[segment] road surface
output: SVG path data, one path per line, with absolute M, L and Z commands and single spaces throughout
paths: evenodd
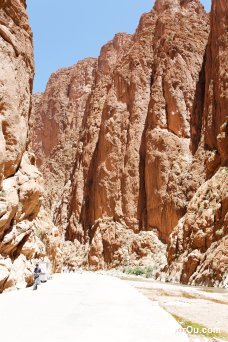
M 47 283 L 39 285 L 38 290 L 33 292 L 31 288 L 23 290 L 4 293 L 0 296 L 0 331 L 1 341 L 8 342 L 89 342 L 182 342 L 188 341 L 188 337 L 177 329 L 181 327 L 169 314 L 156 303 L 149 300 L 132 287 L 120 279 L 95 273 L 83 272 L 57 275 Z

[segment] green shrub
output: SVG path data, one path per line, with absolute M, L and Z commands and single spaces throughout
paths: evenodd
M 224 235 L 224 232 L 223 227 L 219 230 L 218 230 L 215 232 L 216 236 L 220 237 Z
M 19 201 L 18 208 L 20 210 L 24 209 L 23 208 L 23 204 L 20 202 Z
M 131 275 L 137 275 L 135 276 L 143 275 L 147 278 L 148 278 L 152 277 L 153 269 L 153 268 L 149 266 L 150 267 L 143 267 L 138 266 L 134 267 L 130 267 L 126 268 L 123 269 L 123 273 L 125 273 Z
M 37 228 L 34 228 L 34 234 L 40 239 L 42 239 L 42 230 Z
M 138 275 L 136 276 L 144 274 L 144 271 L 142 267 L 137 266 L 135 267 L 129 267 L 125 269 L 124 268 L 124 273 L 131 275 Z
M 0 197 L 6 197 L 6 193 L 3 189 L 1 192 L 0 190 Z
M 145 274 L 146 278 L 151 278 L 153 273 L 153 268 L 150 266 L 145 269 Z

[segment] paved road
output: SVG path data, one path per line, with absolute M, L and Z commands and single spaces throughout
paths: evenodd
M 0 294 L 0 341 L 9 342 L 87 342 L 176 342 L 187 342 L 188 338 L 185 334 L 178 332 L 179 326 L 174 319 L 157 304 L 149 300 L 132 287 L 123 281 L 112 277 L 91 273 L 70 273 L 56 276 L 46 284 L 41 284 L 36 292 L 29 289 Z

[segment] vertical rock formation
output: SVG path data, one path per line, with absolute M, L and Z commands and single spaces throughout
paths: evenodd
M 87 101 L 90 95 L 92 86 L 94 82 L 94 70 L 97 64 L 96 59 L 88 58 L 74 66 L 69 68 L 62 69 L 52 75 L 47 85 L 45 93 L 35 95 L 33 99 L 33 112 L 30 121 L 30 134 L 29 138 L 31 142 L 30 147 L 37 157 L 37 164 L 43 172 L 46 181 L 45 185 L 49 190 L 48 195 L 46 198 L 46 203 L 49 207 L 54 209 L 58 204 L 64 186 L 70 179 L 75 161 L 75 156 L 78 145 L 79 137 Z
M 204 260 L 216 254 L 223 259 L 226 230 L 227 196 L 225 186 L 227 157 L 225 112 L 227 105 L 227 17 L 225 0 L 212 1 L 211 32 L 209 37 L 209 17 L 198 0 L 157 0 L 152 11 L 143 15 L 134 35 L 118 34 L 102 48 L 98 60 L 87 59 L 70 68 L 63 69 L 52 75 L 44 93 L 34 100 L 35 104 L 31 118 L 30 147 L 39 157 L 40 167 L 44 174 L 47 191 L 45 196 L 54 221 L 66 240 L 63 249 L 65 263 L 71 266 L 88 266 L 94 269 L 115 267 L 119 265 L 151 264 L 154 268 L 154 273 L 165 264 L 165 250 L 168 243 L 168 265 L 165 269 L 167 279 L 185 282 L 211 284 L 224 284 L 225 268 L 216 276 L 217 268 Z M 204 278 L 206 267 L 215 274 Z
M 1 142 L 1 158 L 0 162 L 1 178 L 14 175 L 19 166 L 21 159 L 26 147 L 26 143 L 28 123 L 28 117 L 30 109 L 30 97 L 32 89 L 33 76 L 34 72 L 33 58 L 32 35 L 25 12 L 25 1 L 1 1 L 0 13 L 1 17 L 0 29 L 1 39 L 1 67 L 0 72 L 1 86 L 0 90 L 1 130 L 0 136 Z
M 124 53 L 119 56 L 114 66 L 109 87 L 104 104 L 97 114 L 99 121 L 99 133 L 89 165 L 90 170 L 84 187 L 77 180 L 80 173 L 75 169 L 75 191 L 72 195 L 73 210 L 69 220 L 67 235 L 71 240 L 77 239 L 81 242 L 90 241 L 89 263 L 96 267 L 102 267 L 113 262 L 116 257 L 123 263 L 122 251 L 118 254 L 119 247 L 126 244 L 126 232 L 154 231 L 163 241 L 168 241 L 169 234 L 185 211 L 187 205 L 189 185 L 186 176 L 192 160 L 190 126 L 190 121 L 193 114 L 196 88 L 202 65 L 208 35 L 207 16 L 199 2 L 182 3 L 178 2 L 172 7 L 169 1 L 163 2 L 157 1 L 154 10 L 143 16 L 135 35 L 131 39 L 131 43 L 124 46 Z M 77 204 L 77 193 L 84 189 L 81 212 Z M 90 143 L 89 141 L 83 141 L 82 161 Z M 131 245 L 126 248 L 131 255 Z M 109 230 L 113 237 L 109 238 Z
M 35 233 L 35 227 L 40 209 L 43 195 L 42 176 L 35 165 L 35 158 L 33 154 L 27 152 L 26 148 L 27 142 L 28 122 L 31 106 L 31 98 L 34 70 L 32 36 L 26 13 L 26 4 L 24 0 L 14 0 L 8 1 L 0 0 L 0 112 L 0 269 L 0 292 L 6 288 L 16 286 L 25 286 L 33 281 L 31 258 L 47 255 L 44 245 Z M 50 229 L 50 239 L 52 234 Z
M 155 47 L 153 65 L 152 81 L 150 102 L 148 110 L 147 125 L 145 132 L 145 185 L 147 197 L 147 226 L 157 228 L 159 235 L 164 241 L 168 242 L 169 234 L 185 212 L 191 189 L 188 178 L 189 169 L 192 161 L 191 136 L 191 121 L 195 114 L 194 104 L 200 72 L 202 68 L 204 54 L 208 36 L 207 16 L 199 1 L 157 1 L 154 8 L 159 14 L 156 24 L 156 31 L 153 43 Z
M 168 279 L 194 284 L 202 284 L 212 286 L 217 285 L 221 286 L 227 284 L 227 265 L 228 257 L 227 252 L 228 240 L 227 236 L 228 230 L 228 174 L 227 170 L 228 136 L 227 122 L 228 94 L 227 64 L 228 60 L 228 5 L 225 0 L 213 1 L 210 20 L 211 28 L 206 54 L 205 79 L 205 89 L 202 132 L 200 144 L 194 158 L 192 170 L 194 178 L 197 171 L 200 175 L 202 184 L 198 189 L 188 206 L 186 215 L 181 219 L 170 238 L 168 249 L 168 258 L 169 262 Z M 203 173 L 199 168 L 196 172 L 194 165 L 203 165 Z
M 208 177 L 213 174 L 218 166 L 223 165 L 227 165 L 228 161 L 227 119 L 228 115 L 227 111 L 228 105 L 228 76 L 227 72 L 228 50 L 228 36 L 227 32 L 228 26 L 228 5 L 226 1 L 218 0 L 220 1 L 212 1 L 211 22 L 211 30 L 207 52 L 206 77 L 205 103 L 204 110 L 204 139 L 205 147 L 207 150 L 212 152 L 207 161 L 206 167 Z

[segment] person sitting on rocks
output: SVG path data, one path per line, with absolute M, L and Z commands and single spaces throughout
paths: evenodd
M 34 273 L 34 283 L 33 290 L 37 290 L 39 282 L 39 278 L 41 271 L 41 267 L 40 269 L 38 262 L 35 266 Z

